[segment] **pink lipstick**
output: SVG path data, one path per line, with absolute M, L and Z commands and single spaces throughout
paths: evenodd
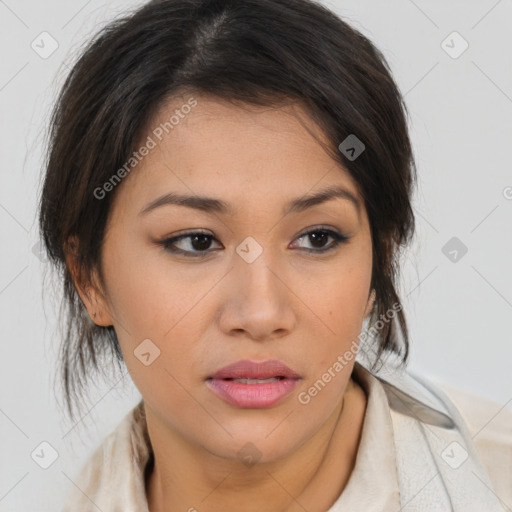
M 258 362 L 247 360 L 242 360 L 221 369 L 206 380 L 208 387 L 221 398 L 232 405 L 243 408 L 263 408 L 273 406 L 290 394 L 297 384 L 301 377 L 282 362 L 275 360 L 270 360 Z

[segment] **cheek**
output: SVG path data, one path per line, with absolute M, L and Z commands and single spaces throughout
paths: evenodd
M 328 304 L 326 304 L 328 311 L 327 316 L 331 328 L 341 340 L 346 340 L 358 335 L 362 325 L 363 315 L 367 300 L 369 284 L 369 280 L 356 274 L 348 274 L 344 276 L 331 287 Z
M 347 383 L 357 353 L 371 277 L 366 264 L 357 264 L 340 268 L 327 279 L 321 279 L 323 287 L 309 288 L 307 295 L 307 304 L 310 310 L 314 311 L 315 315 L 307 311 L 308 317 L 318 325 L 316 342 L 305 347 L 306 356 L 311 363 L 308 385 L 325 376 L 323 381 L 333 382 L 327 386 L 330 390 L 323 392 L 323 398 L 318 401 L 329 400 Z M 339 361 L 341 355 L 343 369 L 340 368 Z M 330 375 L 325 375 L 330 370 Z
M 181 272 L 179 265 L 173 265 L 160 248 L 155 247 L 149 248 L 141 242 L 131 244 L 128 236 L 120 236 L 117 240 L 113 239 L 104 252 L 105 272 L 109 276 L 108 281 L 111 310 L 119 324 L 122 324 L 135 340 L 141 337 L 151 337 L 160 338 L 173 327 L 192 305 L 191 300 L 198 297 L 191 289 L 191 282 L 186 272 Z
M 297 399 L 299 403 L 309 414 L 323 418 L 328 417 L 339 402 L 341 396 L 348 383 L 355 361 L 360 343 L 359 336 L 361 332 L 364 308 L 368 291 L 365 278 L 361 283 L 360 277 L 353 274 L 347 274 L 344 279 L 339 281 L 339 285 L 331 285 L 327 294 L 315 296 L 310 295 L 310 303 L 319 317 L 324 321 L 320 323 L 316 342 L 304 347 L 303 357 L 309 361 L 307 377 L 298 392 Z
M 307 288 L 304 292 L 305 305 L 316 314 L 319 323 L 327 338 L 334 337 L 340 343 L 344 340 L 358 335 L 361 328 L 368 297 L 371 278 L 370 272 L 360 265 L 354 266 L 348 266 L 339 267 L 333 272 L 316 280 L 316 286 L 311 286 L 311 283 L 306 284 Z M 312 316 L 310 311 L 307 316 Z
M 171 375 L 175 375 L 180 381 L 184 380 L 183 373 L 192 371 L 194 366 L 192 351 L 194 347 L 190 340 L 200 339 L 205 320 L 201 321 L 205 311 L 200 302 L 215 281 L 215 276 L 206 277 L 194 276 L 191 271 L 184 271 L 180 265 L 174 264 L 158 249 L 141 248 L 137 250 L 131 247 L 127 236 L 125 241 L 105 246 L 104 257 L 105 273 L 108 277 L 109 305 L 125 362 L 137 386 L 153 386 L 154 382 L 173 382 Z M 155 360 L 146 367 L 143 363 Z M 154 395 L 158 391 L 154 389 L 150 392 Z

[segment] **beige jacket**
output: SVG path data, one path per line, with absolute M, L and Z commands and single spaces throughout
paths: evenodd
M 357 361 L 352 374 L 369 396 L 355 467 L 343 492 L 327 512 L 449 512 L 512 512 L 512 410 L 478 396 L 415 376 L 408 372 L 398 377 L 383 370 L 371 372 Z M 144 470 L 151 454 L 142 400 L 124 418 L 115 430 L 101 443 L 70 486 L 63 512 L 149 512 L 145 495 Z

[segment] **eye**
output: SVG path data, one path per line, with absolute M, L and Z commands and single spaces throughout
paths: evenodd
M 172 253 L 193 257 L 203 257 L 213 251 L 206 251 L 210 248 L 212 240 L 216 240 L 213 235 L 200 231 L 195 231 L 164 240 L 160 243 L 164 248 L 166 250 Z M 176 246 L 181 243 L 181 248 Z
M 194 231 L 158 242 L 166 251 L 176 254 L 180 254 L 189 257 L 204 257 L 214 251 L 210 250 L 212 241 L 217 241 L 215 237 L 207 232 L 199 231 Z M 324 253 L 337 248 L 340 244 L 348 241 L 350 237 L 332 230 L 324 228 L 316 228 L 300 235 L 296 240 L 301 241 L 311 241 L 313 248 L 298 247 L 309 253 Z M 331 238 L 332 242 L 325 247 L 325 243 Z M 178 244 L 182 245 L 179 248 Z
M 304 248 L 305 251 L 311 253 L 323 253 L 337 248 L 340 244 L 348 241 L 350 237 L 332 230 L 324 228 L 316 228 L 305 233 L 299 236 L 297 240 L 301 241 L 303 240 L 310 241 L 314 249 Z M 324 246 L 330 237 L 333 240 L 330 245 Z

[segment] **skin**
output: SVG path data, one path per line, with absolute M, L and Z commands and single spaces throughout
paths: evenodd
M 297 104 L 276 109 L 235 105 L 194 93 L 198 103 L 117 187 L 102 251 L 105 287 L 77 287 L 94 323 L 115 326 L 128 371 L 144 399 L 148 429 L 155 454 L 155 466 L 145 484 L 150 512 L 178 510 L 217 511 L 326 511 L 345 488 L 355 462 L 366 406 L 365 392 L 351 377 L 353 359 L 306 405 L 299 402 L 298 394 L 308 390 L 356 340 L 373 304 L 369 300 L 372 263 L 372 240 L 364 204 L 355 182 L 339 163 L 333 161 L 310 132 L 324 136 Z M 241 359 L 279 359 L 302 376 L 299 384 L 283 402 L 264 409 L 239 408 L 225 402 L 206 387 L 205 379 L 223 367 Z M 164 205 L 142 216 L 138 213 L 155 198 L 169 192 L 215 197 L 233 205 L 233 215 L 205 212 L 178 205 Z M 360 211 L 347 199 L 335 198 L 299 213 L 282 214 L 283 206 L 289 201 L 336 184 L 350 191 L 360 200 Z M 168 253 L 158 242 L 199 228 L 213 236 L 210 244 L 194 244 L 190 237 L 174 244 L 185 251 L 210 251 L 204 259 Z M 326 227 L 350 236 L 350 240 L 323 254 L 318 250 L 333 244 L 332 236 L 317 244 L 305 233 Z M 144 339 L 149 339 L 160 349 L 160 355 L 147 367 L 133 353 Z M 264 251 L 250 264 L 238 255 L 235 249 L 250 235 Z M 166 120 L 189 98 L 185 96 L 162 105 L 148 132 Z M 261 455 L 257 464 L 248 466 L 239 459 L 239 451 L 250 441 Z

